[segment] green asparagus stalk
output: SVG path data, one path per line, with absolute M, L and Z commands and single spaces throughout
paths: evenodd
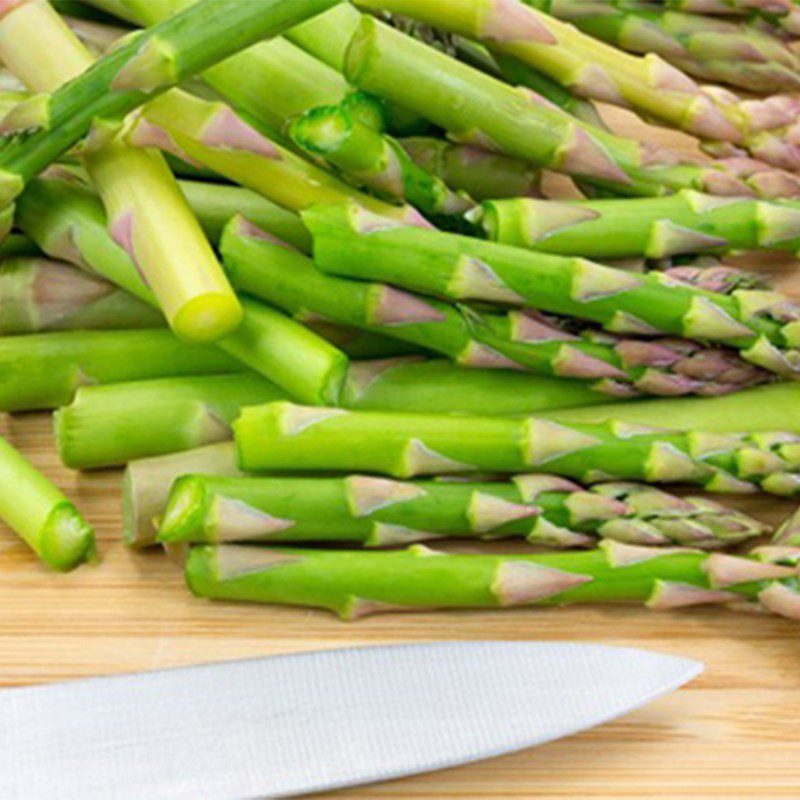
M 350 621 L 377 612 L 418 611 L 447 608 L 479 608 L 564 605 L 581 603 L 638 602 L 659 610 L 706 604 L 736 604 L 749 600 L 778 615 L 800 620 L 800 596 L 796 567 L 687 548 L 650 548 L 608 541 L 591 551 L 524 555 L 464 555 L 439 552 L 419 544 L 398 552 L 333 551 L 239 545 L 204 546 L 191 549 L 185 567 L 187 582 L 194 595 L 216 599 L 295 605 L 327 609 Z
M 291 138 L 298 146 L 313 156 L 321 157 L 357 182 L 374 190 L 389 200 L 400 202 L 408 201 L 428 216 L 451 215 L 463 212 L 473 207 L 474 203 L 466 194 L 453 192 L 438 176 L 418 166 L 407 154 L 397 141 L 380 133 L 354 117 L 341 104 L 336 106 L 323 106 L 314 108 L 296 119 L 290 129 Z
M 93 531 L 69 500 L 46 477 L 41 474 L 17 451 L 4 438 L 0 437 L 0 519 L 7 523 L 47 566 L 60 571 L 67 571 L 94 557 L 95 547 Z
M 797 90 L 800 86 L 800 60 L 787 44 L 779 38 L 744 22 L 735 22 L 708 16 L 661 10 L 657 7 L 619 1 L 586 3 L 569 0 L 526 0 L 527 4 L 577 26 L 581 31 L 624 50 L 642 55 L 653 52 L 683 71 L 705 81 L 726 83 L 756 92 L 776 92 Z
M 525 415 L 553 409 L 565 409 L 587 405 L 601 404 L 605 407 L 619 403 L 609 403 L 609 396 L 591 388 L 586 382 L 539 376 L 513 370 L 465 369 L 445 360 L 424 360 L 416 356 L 351 362 L 340 405 L 347 408 L 418 413 L 451 413 L 486 416 Z
M 289 391 L 291 396 L 306 398 L 306 402 L 336 405 L 339 401 L 348 366 L 348 358 L 338 349 L 301 324 L 274 309 L 248 298 L 242 298 L 245 314 L 243 321 L 236 333 L 219 342 L 221 349 L 258 372 L 268 375 L 273 382 Z
M 247 373 L 149 380 L 79 388 L 72 403 L 55 413 L 55 429 L 59 452 L 65 465 L 77 469 L 90 469 L 120 465 L 136 459 L 187 450 L 230 439 L 232 423 L 242 407 L 284 398 L 286 394 L 274 384 L 259 376 Z
M 192 162 L 198 162 L 216 171 L 220 174 L 257 192 L 287 209 L 298 211 L 317 203 L 334 202 L 350 199 L 378 214 L 419 224 L 426 224 L 413 208 L 392 205 L 364 194 L 277 144 L 250 125 L 225 104 L 208 102 L 179 91 L 174 91 L 149 103 L 142 111 L 127 136 L 128 142 L 140 147 L 158 147 Z
M 688 431 L 700 429 L 720 433 L 735 433 L 745 429 L 755 432 L 767 432 L 773 430 L 783 430 L 800 436 L 800 386 L 792 381 L 759 387 L 721 397 L 683 398 L 679 401 L 659 399 L 636 400 L 622 404 L 614 403 L 583 409 L 577 407 L 552 412 L 544 410 L 540 415 L 568 423 L 605 423 L 620 419 L 628 423 L 649 426 L 668 425 L 673 428 Z
M 399 286 L 460 300 L 481 299 L 533 306 L 542 310 L 596 322 L 614 333 L 651 335 L 659 333 L 719 342 L 737 348 L 746 359 L 779 374 L 796 376 L 800 371 L 800 307 L 776 292 L 737 290 L 730 296 L 704 291 L 655 273 L 634 275 L 581 259 L 560 257 L 467 237 L 382 222 L 358 208 L 341 205 L 314 208 L 304 213 L 304 222 L 313 235 L 315 263 L 323 270 L 345 276 L 386 281 Z
M 451 138 L 495 150 L 590 181 L 594 185 L 623 194 L 660 194 L 665 189 L 691 188 L 716 194 L 784 196 L 788 186 L 796 187 L 796 179 L 778 170 L 741 171 L 719 162 L 707 165 L 676 163 L 675 154 L 659 151 L 577 120 L 530 91 L 522 91 L 412 39 L 371 18 L 364 17 L 353 39 L 346 64 L 346 77 L 358 87 L 414 109 L 448 131 Z M 425 8 L 458 8 L 458 3 L 435 4 Z
M 185 475 L 174 482 L 160 527 L 158 540 L 163 543 L 221 543 L 235 541 L 295 542 L 324 541 L 359 543 L 367 547 L 383 547 L 441 538 L 463 536 L 484 539 L 522 537 L 532 544 L 553 547 L 595 546 L 597 537 L 642 544 L 682 544 L 711 549 L 744 541 L 766 532 L 767 527 L 746 516 L 700 498 L 681 499 L 653 488 L 629 483 L 607 483 L 587 490 L 571 481 L 548 475 L 520 475 L 510 482 L 474 483 L 430 481 L 404 482 L 359 475 L 342 478 L 224 477 L 213 475 Z
M 470 218 L 481 223 L 489 238 L 495 241 L 550 253 L 603 259 L 639 256 L 658 259 L 691 253 L 764 249 L 794 252 L 800 249 L 800 204 L 796 201 L 772 202 L 739 197 L 719 198 L 685 189 L 671 196 L 655 198 L 586 200 L 582 201 L 549 201 L 526 198 L 512 198 L 487 202 Z
M 435 4 L 410 0 L 358 0 L 361 6 L 405 15 L 490 45 L 491 49 L 517 58 L 540 70 L 579 95 L 631 108 L 648 117 L 707 139 L 741 142 L 752 126 L 736 106 L 720 106 L 689 77 L 651 52 L 643 58 L 626 53 L 582 33 L 575 28 L 516 0 L 456 0 Z
M 241 475 L 235 463 L 235 448 L 232 442 L 221 442 L 191 450 L 132 461 L 127 466 L 124 474 L 122 503 L 123 517 L 123 532 L 126 543 L 132 547 L 145 547 L 156 543 L 158 531 L 157 522 L 162 515 L 173 483 L 179 476 L 195 473 L 204 473 L 216 475 Z
M 186 375 L 227 374 L 241 369 L 239 362 L 216 348 L 183 343 L 166 330 L 110 330 L 106 331 L 72 331 L 24 336 L 0 337 L 0 410 L 5 412 L 53 408 L 71 403 L 79 386 L 123 382 Z
M 126 251 L 114 243 L 106 229 L 102 208 L 96 198 L 80 186 L 59 178 L 34 180 L 19 202 L 19 223 L 46 252 L 59 255 L 75 264 L 103 275 L 151 304 L 156 303 L 153 294 L 143 282 Z M 347 362 L 345 355 L 301 324 L 248 299 L 243 305 L 244 319 L 237 331 L 217 342 L 223 350 L 267 377 L 282 383 L 289 395 L 310 403 L 336 403 L 341 389 Z
M 763 19 L 781 26 L 788 32 L 794 34 L 800 33 L 800 10 L 794 0 L 664 0 L 666 8 L 694 13 L 751 17 L 755 14 Z
M 410 137 L 399 140 L 406 153 L 418 166 L 442 179 L 446 185 L 465 192 L 476 200 L 518 197 L 539 197 L 540 173 L 524 162 L 472 146 L 455 144 L 431 137 Z M 247 217 L 247 211 L 242 214 Z
M 198 4 L 127 41 L 72 81 L 50 94 L 39 95 L 16 109 L 0 125 L 4 134 L 0 150 L 0 205 L 7 205 L 23 190 L 24 184 L 88 133 L 96 120 L 114 120 L 164 91 L 230 55 L 332 6 L 336 0 L 271 0 L 257 4 L 242 0 L 204 0 Z M 101 141 L 109 135 L 102 127 L 93 131 L 92 140 Z
M 269 232 L 303 252 L 311 252 L 311 238 L 297 215 L 273 203 L 255 192 L 236 186 L 197 181 L 182 180 L 178 184 L 209 239 L 216 244 L 220 239 L 224 228 L 228 221 L 237 214 L 242 214 L 260 228 Z
M 65 264 L 37 257 L 8 257 L 0 263 L 0 336 L 62 330 L 98 330 L 155 328 L 164 325 L 162 316 L 140 301 L 108 283 Z
M 616 422 L 605 424 L 576 423 L 568 425 L 534 417 L 520 419 L 362 411 L 300 406 L 278 401 L 244 409 L 234 425 L 240 467 L 247 471 L 331 470 L 349 472 L 374 472 L 400 478 L 461 472 L 547 472 L 590 483 L 612 480 L 630 480 L 657 483 L 693 483 L 715 492 L 766 492 L 788 496 L 800 492 L 800 436 L 784 432 L 743 435 L 723 435 L 707 432 L 678 432 L 655 430 Z
M 741 360 L 736 354 L 688 342 L 662 339 L 652 342 L 624 339 L 588 330 L 573 333 L 554 320 L 526 312 L 490 313 L 419 297 L 382 284 L 354 281 L 323 274 L 305 257 L 255 231 L 247 221 L 236 217 L 226 229 L 220 248 L 233 285 L 295 315 L 313 313 L 333 321 L 398 338 L 444 355 L 463 366 L 525 370 L 535 374 L 589 380 L 593 389 L 619 398 L 642 394 L 717 394 L 762 382 L 768 374 Z

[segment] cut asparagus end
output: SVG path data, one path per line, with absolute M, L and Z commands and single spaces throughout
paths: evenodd
M 210 293 L 194 297 L 181 307 L 172 321 L 172 328 L 179 337 L 188 341 L 210 343 L 218 340 L 234 332 L 243 319 L 243 311 L 240 303 L 232 293 Z
M 43 561 L 57 571 L 69 571 L 84 562 L 94 560 L 96 556 L 95 540 L 93 530 L 70 502 L 63 502 L 52 509 L 39 535 L 40 547 L 40 555 Z

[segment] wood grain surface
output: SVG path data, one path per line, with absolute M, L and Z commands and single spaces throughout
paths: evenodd
M 688 687 L 618 721 L 544 747 L 445 772 L 327 795 L 338 798 L 605 798 L 800 798 L 800 629 L 793 623 L 768 616 L 713 609 L 657 613 L 638 608 L 595 608 L 384 615 L 346 624 L 323 612 L 205 602 L 192 598 L 183 586 L 180 571 L 160 553 L 131 553 L 120 543 L 119 472 L 76 474 L 61 467 L 54 449 L 49 415 L 35 414 L 0 418 L 0 430 L 73 498 L 99 532 L 102 562 L 65 576 L 47 573 L 10 533 L 0 526 L 0 686 L 11 686 L 260 655 L 345 646 L 435 640 L 499 639 L 582 640 L 639 647 L 701 659 L 707 670 Z M 800 279 L 788 259 L 761 258 L 748 261 L 775 272 L 785 288 L 800 296 Z M 791 504 L 756 496 L 738 504 L 773 523 L 793 510 Z M 689 146 L 685 138 L 656 131 L 647 137 L 672 145 Z M 625 115 L 615 115 L 616 124 L 641 132 Z

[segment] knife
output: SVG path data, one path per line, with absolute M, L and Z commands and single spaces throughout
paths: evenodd
M 294 796 L 437 770 L 540 744 L 610 720 L 679 687 L 703 670 L 696 661 L 637 650 L 576 643 L 488 642 L 441 643 L 320 651 L 0 691 L 0 798 L 7 800 L 235 800 Z

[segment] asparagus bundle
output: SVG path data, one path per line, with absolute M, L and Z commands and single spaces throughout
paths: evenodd
M 456 300 L 479 299 L 505 302 L 596 322 L 614 333 L 654 335 L 659 333 L 720 342 L 740 350 L 744 358 L 779 374 L 795 376 L 800 372 L 800 307 L 776 292 L 737 290 L 730 296 L 707 292 L 656 273 L 640 275 L 626 273 L 582 259 L 569 259 L 456 235 L 413 228 L 379 220 L 357 208 L 344 206 L 316 207 L 305 213 L 304 221 L 313 234 L 315 263 L 323 270 L 346 276 L 379 280 Z
M 524 0 L 527 4 L 577 26 L 582 31 L 624 50 L 643 55 L 653 52 L 684 72 L 705 81 L 728 84 L 757 92 L 776 92 L 797 90 L 800 86 L 800 59 L 782 39 L 744 21 L 733 21 L 681 12 L 663 11 L 656 6 L 617 0 L 585 3 L 574 0 Z
M 506 483 L 472 483 L 433 481 L 403 482 L 360 475 L 339 478 L 227 477 L 208 475 L 185 475 L 174 483 L 159 530 L 160 543 L 254 541 L 285 542 L 333 541 L 354 542 L 373 548 L 457 536 L 493 539 L 522 536 L 531 544 L 552 547 L 594 546 L 598 537 L 650 545 L 676 543 L 711 549 L 747 540 L 764 532 L 766 527 L 746 516 L 700 498 L 678 498 L 647 486 L 624 483 L 601 484 L 588 490 L 570 481 L 547 475 L 521 475 Z
M 7 523 L 47 566 L 60 571 L 66 571 L 93 557 L 95 549 L 93 530 L 61 492 L 4 439 L 0 438 L 0 519 Z
M 533 66 L 580 95 L 631 108 L 648 118 L 657 120 L 705 139 L 742 142 L 751 130 L 759 130 L 769 124 L 769 120 L 745 115 L 737 105 L 722 105 L 702 90 L 692 79 L 651 52 L 643 58 L 626 53 L 582 33 L 575 28 L 516 0 L 459 0 L 453 3 L 429 3 L 418 0 L 357 0 L 360 6 L 402 14 L 488 44 L 491 48 L 519 59 Z
M 259 376 L 247 373 L 157 379 L 79 388 L 72 403 L 55 413 L 55 433 L 60 456 L 65 465 L 78 469 L 90 469 L 120 465 L 136 459 L 186 450 L 230 439 L 232 423 L 242 407 L 285 398 L 285 394 L 274 384 Z
M 446 356 L 463 366 L 527 370 L 542 375 L 590 380 L 593 389 L 619 398 L 641 394 L 719 394 L 764 381 L 765 373 L 731 354 L 680 340 L 658 340 L 651 342 L 624 339 L 586 330 L 578 336 L 546 319 L 521 312 L 506 314 L 488 313 L 427 299 L 380 284 L 349 280 L 322 274 L 306 257 L 253 231 L 250 224 L 238 217 L 226 228 L 221 245 L 224 262 L 235 287 L 266 300 L 291 313 L 312 312 L 338 322 L 409 341 Z M 505 299 L 502 294 L 491 299 Z
M 788 497 L 800 491 L 800 437 L 787 432 L 721 435 L 708 432 L 682 432 L 648 428 L 619 422 L 565 424 L 534 417 L 519 419 L 362 411 L 300 406 L 278 400 L 259 407 L 245 408 L 234 424 L 240 466 L 247 471 L 282 470 L 326 470 L 381 473 L 400 478 L 462 472 L 518 472 L 545 471 L 589 483 L 611 480 L 696 483 L 713 492 L 751 492 L 759 490 Z
M 76 78 L 50 94 L 38 95 L 14 109 L 0 124 L 4 139 L 0 145 L 0 205 L 5 206 L 17 196 L 28 181 L 89 132 L 97 120 L 114 120 L 178 83 L 248 45 L 275 34 L 333 5 L 337 0 L 271 0 L 267 3 L 251 3 L 246 0 L 204 0 L 198 4 L 125 42 Z M 92 140 L 102 142 L 109 137 L 102 125 L 93 131 Z
M 216 475 L 241 475 L 235 463 L 235 448 L 232 442 L 221 442 L 186 451 L 135 460 L 127 465 L 122 484 L 122 499 L 123 533 L 126 544 L 132 547 L 144 547 L 155 544 L 158 531 L 157 523 L 163 512 L 174 480 L 182 475 L 201 473 Z
M 212 341 L 235 329 L 241 319 L 241 309 L 210 246 L 161 155 L 131 149 L 114 140 L 85 155 L 84 162 L 107 208 L 110 230 L 116 241 L 127 250 L 153 291 L 172 328 L 181 336 L 189 340 Z M 0 57 L 34 90 L 51 91 L 81 74 L 91 66 L 94 59 L 47 2 L 24 3 L 0 18 Z
M 510 197 L 539 197 L 540 173 L 524 162 L 470 145 L 457 145 L 442 139 L 421 136 L 400 139 L 399 143 L 414 162 L 428 172 L 438 176 L 449 186 L 465 192 L 476 200 Z M 246 211 L 241 211 L 244 216 L 250 218 Z
M 101 274 L 151 305 L 155 303 L 154 295 L 145 284 L 127 253 L 112 240 L 105 227 L 102 208 L 96 198 L 80 186 L 60 178 L 34 180 L 19 202 L 19 223 L 47 253 L 60 255 L 77 265 Z M 216 343 L 244 364 L 280 383 L 292 397 L 311 403 L 337 403 L 347 367 L 347 358 L 342 352 L 301 324 L 246 297 L 242 303 L 243 321 L 235 332 Z
M 204 546 L 191 549 L 185 567 L 187 585 L 198 596 L 216 599 L 309 606 L 334 611 L 344 619 L 355 619 L 378 612 L 487 607 L 555 606 L 579 603 L 641 602 L 653 609 L 672 609 L 703 604 L 736 604 L 749 600 L 776 614 L 800 620 L 800 596 L 797 567 L 687 548 L 649 548 L 605 540 L 595 551 L 530 555 L 461 555 L 438 552 L 419 544 L 398 552 L 359 552 L 250 547 L 243 545 Z
M 551 201 L 520 197 L 485 202 L 470 218 L 480 222 L 491 240 L 550 253 L 603 259 L 642 256 L 659 259 L 681 254 L 758 249 L 796 251 L 800 248 L 800 205 L 795 201 L 774 202 L 738 197 L 720 198 L 688 190 L 682 190 L 668 197 L 631 199 L 606 199 L 575 201 Z
M 136 298 L 100 279 L 62 263 L 36 257 L 10 257 L 0 262 L 0 335 L 20 334 L 59 330 L 124 329 L 161 327 L 164 323 L 160 314 Z
M 80 386 L 113 383 L 186 375 L 231 374 L 242 368 L 240 363 L 217 348 L 183 343 L 167 330 L 150 330 L 71 331 L 24 336 L 0 337 L 0 411 L 16 411 L 53 408 L 70 403 Z
M 675 155 L 620 137 L 576 119 L 529 90 L 522 91 L 462 63 L 371 18 L 364 17 L 353 37 L 345 66 L 348 79 L 364 91 L 375 93 L 418 111 L 449 132 L 450 138 L 496 150 L 571 175 L 619 194 L 656 195 L 668 190 L 691 188 L 715 194 L 781 196 L 798 190 L 797 178 L 788 173 L 749 163 L 678 164 Z M 461 9 L 460 3 L 421 3 L 414 8 L 424 10 Z M 767 109 L 754 105 L 752 113 L 767 114 Z M 792 115 L 784 114 L 776 124 L 782 124 Z M 324 15 L 317 20 L 320 25 L 326 20 Z M 518 6 L 526 13 L 535 11 Z

